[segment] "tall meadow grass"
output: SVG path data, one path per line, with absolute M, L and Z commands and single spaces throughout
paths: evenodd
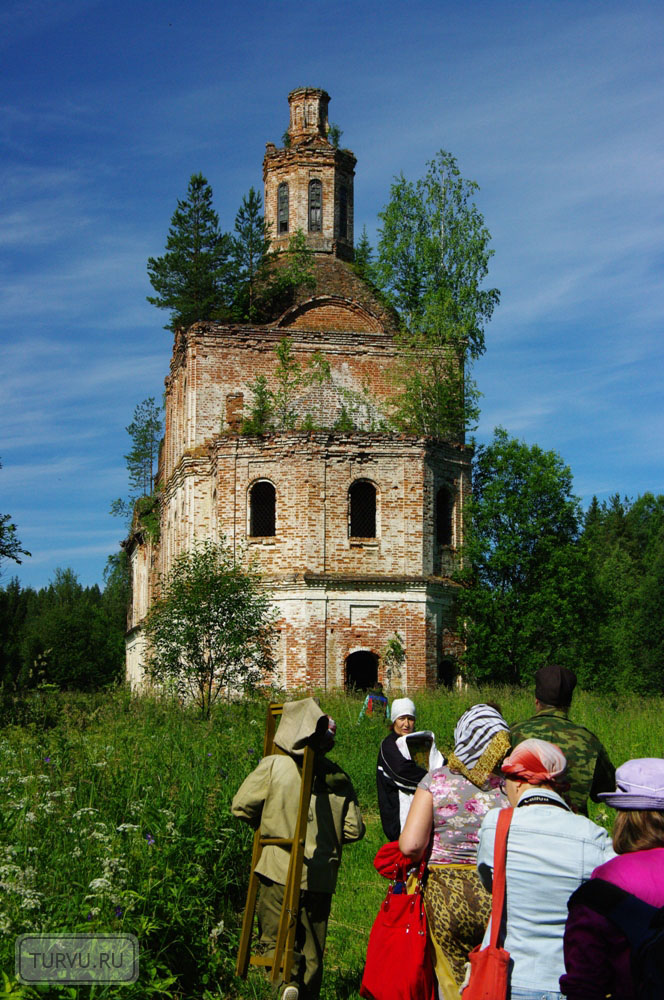
M 27 998 L 126 998 L 175 997 L 188 1000 L 223 997 L 263 999 L 273 994 L 260 974 L 252 970 L 246 983 L 234 978 L 234 965 L 251 848 L 252 830 L 232 817 L 229 805 L 236 788 L 259 760 L 262 749 L 266 705 L 263 699 L 220 705 L 208 722 L 168 701 L 134 697 L 122 690 L 106 695 L 68 695 L 51 692 L 0 703 L 0 955 L 3 983 L 0 994 Z M 336 693 L 320 693 L 321 705 L 338 721 L 338 741 L 331 756 L 352 776 L 368 827 L 364 841 L 346 848 L 330 920 L 323 999 L 357 998 L 368 934 L 387 884 L 373 871 L 373 855 L 384 840 L 377 811 L 375 769 L 378 748 L 387 727 L 373 718 L 357 723 L 362 698 Z M 120 931 L 136 933 L 140 944 L 140 979 L 134 986 L 20 987 L 14 977 L 14 941 L 21 933 L 79 933 Z M 607 698 L 578 692 L 572 716 L 598 734 L 616 763 L 635 756 L 662 756 L 663 699 Z M 531 692 L 497 688 L 460 692 L 426 692 L 416 695 L 418 727 L 434 729 L 440 749 L 449 749 L 456 720 L 464 710 L 481 699 L 497 702 L 510 723 L 533 713 Z M 590 814 L 607 826 L 612 821 L 608 811 L 594 806 Z

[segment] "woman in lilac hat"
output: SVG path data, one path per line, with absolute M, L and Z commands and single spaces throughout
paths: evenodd
M 598 796 L 618 811 L 613 830 L 613 843 L 617 856 L 594 870 L 589 881 L 573 894 L 569 902 L 569 912 L 564 939 L 565 974 L 560 979 L 561 991 L 571 1000 L 603 1000 L 607 995 L 622 1000 L 632 1000 L 641 995 L 664 997 L 664 975 L 651 967 L 633 965 L 632 956 L 648 936 L 647 928 L 657 909 L 664 907 L 664 759 L 644 758 L 626 762 L 616 770 L 617 790 Z M 654 977 L 649 983 L 650 992 L 642 995 L 639 990 L 648 976 Z

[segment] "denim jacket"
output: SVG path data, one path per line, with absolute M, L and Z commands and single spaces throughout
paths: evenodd
M 558 794 L 547 788 L 525 790 L 515 810 L 508 834 L 506 870 L 506 930 L 502 945 L 511 955 L 511 987 L 559 992 L 559 978 L 565 971 L 563 952 L 563 934 L 567 917 L 567 902 L 572 892 L 589 878 L 594 868 L 615 856 L 608 833 L 585 817 L 572 813 Z M 485 816 L 481 829 L 477 863 L 480 877 L 487 888 L 491 889 L 495 831 L 499 810 L 493 809 Z M 552 805 L 538 803 L 525 804 L 534 796 L 552 800 Z M 487 927 L 483 947 L 489 943 L 489 931 Z

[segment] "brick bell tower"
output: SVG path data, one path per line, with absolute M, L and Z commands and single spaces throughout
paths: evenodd
M 353 261 L 353 188 L 356 159 L 350 150 L 336 149 L 328 140 L 329 125 L 327 113 L 330 97 L 323 89 L 303 87 L 289 93 L 290 119 L 287 144 L 281 149 L 267 142 L 263 166 L 265 217 L 268 224 L 273 247 L 278 250 L 287 248 L 290 240 L 298 229 L 304 233 L 309 247 L 314 253 L 332 255 L 344 261 Z

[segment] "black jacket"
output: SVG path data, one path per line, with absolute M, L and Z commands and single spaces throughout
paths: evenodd
M 376 778 L 379 808 L 383 829 L 388 841 L 398 840 L 401 830 L 400 822 L 399 791 L 413 796 L 421 779 L 426 775 L 427 771 L 414 762 L 403 757 L 396 745 L 398 736 L 392 731 L 382 742 L 378 757 Z

